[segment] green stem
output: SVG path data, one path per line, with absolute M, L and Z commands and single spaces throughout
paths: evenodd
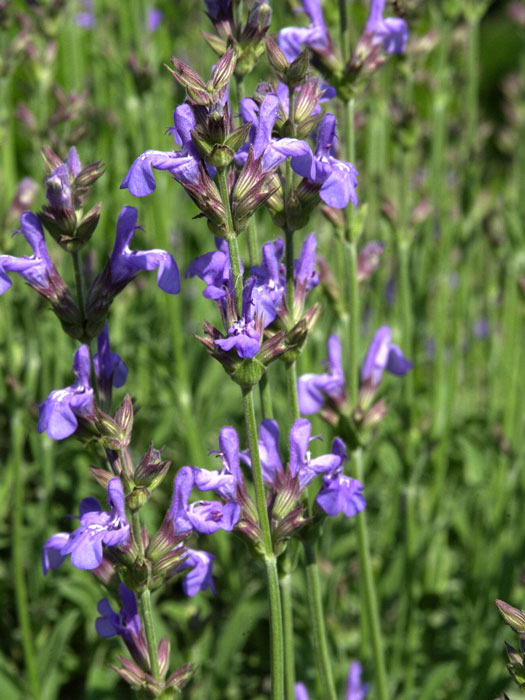
M 292 575 L 290 571 L 280 576 L 280 583 L 283 613 L 284 653 L 286 700 L 295 700 L 295 679 L 294 646 L 293 612 L 292 599 Z
M 349 307 L 350 311 L 349 322 L 349 373 L 348 382 L 351 405 L 355 407 L 358 401 L 359 383 L 358 369 L 359 365 L 359 316 L 360 312 L 359 305 L 358 273 L 357 264 L 358 257 L 356 241 L 346 241 L 345 246 L 349 286 Z
M 338 0 L 339 15 L 340 45 L 340 52 L 343 59 L 343 63 L 346 63 L 348 59 L 350 49 L 349 30 L 348 19 L 347 15 L 346 0 Z
M 234 285 L 235 301 L 239 319 L 242 314 L 242 303 L 243 281 L 240 264 L 240 257 L 236 233 L 235 234 L 226 180 L 226 170 L 221 169 L 217 171 L 217 179 L 222 202 L 226 211 L 227 223 L 227 227 L 226 238 L 228 246 L 230 258 L 230 262 Z
M 77 301 L 81 315 L 84 322 L 85 320 L 85 305 L 84 288 L 81 269 L 79 252 L 75 250 L 72 254 L 73 263 L 74 267 L 75 281 L 77 294 Z
M 370 553 L 369 538 L 365 510 L 356 516 L 359 555 L 362 572 L 363 587 L 365 608 L 371 633 L 374 664 L 377 682 L 377 700 L 388 700 L 388 687 L 382 637 L 379 616 L 379 609 Z M 358 480 L 363 482 L 363 471 L 362 452 L 360 448 L 352 452 L 352 460 L 354 464 L 354 471 Z
M 151 674 L 156 681 L 160 680 L 157 646 L 155 630 L 153 622 L 153 616 L 150 590 L 146 588 L 140 595 L 140 602 L 141 614 L 148 650 Z
M 284 649 L 282 613 L 276 559 L 273 549 L 272 537 L 270 527 L 258 445 L 257 427 L 253 391 L 253 386 L 242 391 L 245 420 L 253 474 L 256 505 L 261 532 L 267 578 L 270 610 L 271 652 L 272 700 L 284 700 Z
M 303 543 L 306 561 L 307 589 L 310 614 L 313 633 L 316 662 L 323 689 L 323 698 L 330 700 L 336 700 L 337 696 L 333 676 L 327 638 L 318 564 L 317 547 L 313 542 L 306 539 Z
M 273 419 L 274 416 L 273 411 L 271 389 L 267 373 L 265 373 L 262 377 L 259 383 L 260 396 L 261 402 L 262 413 L 264 419 Z
M 24 540 L 23 523 L 24 499 L 23 450 L 24 429 L 22 412 L 18 409 L 12 418 L 11 427 L 12 431 L 14 486 L 14 499 L 12 537 L 12 546 L 16 608 L 21 632 L 24 661 L 33 697 L 36 700 L 40 697 L 40 682 L 35 657 L 33 640 L 28 603 L 27 589 L 24 571 L 24 553 L 28 551 L 27 544 Z

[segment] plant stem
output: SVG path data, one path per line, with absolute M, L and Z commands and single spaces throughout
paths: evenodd
M 27 546 L 24 542 L 23 523 L 24 497 L 23 452 L 24 427 L 22 411 L 16 410 L 11 422 L 13 452 L 14 494 L 13 520 L 12 531 L 12 546 L 16 608 L 21 632 L 24 661 L 33 697 L 36 700 L 40 697 L 40 684 L 34 651 L 33 637 L 28 606 L 27 590 L 24 572 L 24 552 L 28 551 Z
M 261 532 L 267 578 L 270 609 L 272 699 L 273 700 L 284 700 L 284 647 L 282 613 L 276 559 L 274 552 L 266 501 L 258 444 L 257 427 L 253 391 L 253 387 L 242 389 L 244 413 L 250 453 L 254 483 L 256 505 Z
M 325 621 L 318 564 L 318 554 L 316 544 L 309 540 L 303 540 L 306 564 L 308 602 L 313 630 L 315 657 L 323 689 L 323 698 L 330 700 L 336 700 L 337 696 L 333 676 L 327 640 Z
M 141 613 L 148 650 L 151 673 L 155 680 L 159 680 L 160 678 L 157 651 L 157 646 L 155 630 L 153 622 L 152 606 L 151 601 L 151 594 L 149 589 L 145 589 L 140 595 L 140 603 Z
M 295 678 L 294 645 L 293 611 L 292 600 L 292 572 L 286 572 L 280 576 L 280 583 L 283 613 L 284 653 L 286 700 L 294 700 L 295 696 Z
M 226 211 L 227 221 L 227 227 L 226 238 L 228 246 L 234 286 L 235 302 L 238 315 L 239 319 L 242 314 L 242 305 L 243 277 L 241 272 L 239 251 L 236 233 L 235 234 L 226 180 L 226 171 L 220 168 L 217 172 L 217 177 L 221 199 Z
M 358 278 L 357 261 L 358 257 L 357 250 L 357 246 L 355 241 L 345 241 L 345 247 L 349 285 L 349 306 L 350 310 L 349 323 L 349 374 L 348 378 L 349 394 L 350 400 L 353 407 L 357 406 L 359 387 L 359 365 L 358 361 L 359 357 L 359 301 Z
M 382 637 L 379 616 L 379 610 L 370 553 L 369 540 L 366 518 L 366 509 L 356 516 L 359 555 L 362 571 L 363 590 L 365 607 L 372 639 L 372 645 L 377 683 L 377 700 L 388 700 L 388 687 Z M 359 448 L 352 453 L 352 459 L 354 466 L 354 472 L 358 480 L 363 482 L 362 450 Z

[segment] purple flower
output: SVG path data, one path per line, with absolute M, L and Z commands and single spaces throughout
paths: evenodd
M 252 295 L 255 282 L 255 278 L 251 278 L 244 284 L 242 299 L 242 317 L 231 325 L 228 329 L 226 338 L 213 341 L 225 352 L 235 348 L 239 357 L 252 359 L 258 352 L 261 345 L 261 333 L 257 326 L 254 316 L 255 308 L 252 299 Z
M 361 665 L 357 660 L 351 664 L 348 675 L 345 700 L 364 700 L 368 693 L 369 687 L 368 683 L 361 683 L 362 669 Z
M 328 339 L 328 359 L 323 361 L 328 371 L 323 374 L 306 374 L 301 376 L 298 381 L 298 391 L 299 405 L 301 413 L 308 415 L 315 413 L 322 408 L 327 398 L 337 403 L 344 401 L 345 380 L 341 360 L 341 345 L 338 336 L 334 334 Z
M 345 208 L 350 200 L 357 207 L 357 197 L 355 189 L 357 185 L 357 171 L 351 163 L 336 159 L 333 154 L 336 135 L 336 120 L 333 114 L 327 113 L 322 120 L 318 130 L 316 151 L 314 155 L 309 147 L 305 155 L 292 157 L 291 165 L 294 172 L 321 186 L 319 193 L 322 200 L 331 207 L 338 208 Z
M 12 272 L 21 276 L 26 283 L 45 296 L 52 291 L 51 286 L 51 278 L 56 275 L 56 269 L 51 261 L 47 250 L 42 226 L 36 215 L 30 212 L 25 212 L 21 215 L 20 222 L 21 230 L 14 233 L 21 233 L 33 250 L 33 256 L 16 257 L 9 255 L 0 255 L 0 295 L 9 289 L 12 283 L 6 272 Z
M 46 188 L 46 197 L 51 209 L 73 211 L 74 208 L 71 193 L 71 184 L 80 172 L 82 168 L 76 149 L 73 146 L 69 151 L 66 161 L 57 167 L 45 180 Z
M 162 11 L 152 6 L 148 6 L 147 11 L 147 23 L 146 21 L 147 28 L 148 33 L 154 33 L 162 22 L 164 15 Z
M 215 596 L 216 591 L 212 576 L 213 561 L 215 560 L 215 556 L 204 551 L 185 548 L 185 552 L 190 556 L 178 567 L 177 571 L 181 571 L 190 568 L 191 570 L 184 578 L 182 582 L 183 591 L 187 596 L 192 597 L 198 593 L 209 588 Z
M 58 568 L 64 560 L 65 556 L 70 554 L 73 566 L 80 569 L 95 569 L 101 564 L 103 556 L 103 545 L 114 546 L 126 543 L 129 537 L 130 528 L 125 516 L 123 488 L 119 478 L 112 478 L 108 484 L 108 503 L 111 507 L 110 513 L 103 511 L 97 499 L 93 498 L 86 498 L 81 501 L 79 509 L 79 515 L 80 527 L 66 537 L 64 533 L 58 533 L 47 540 L 44 546 L 42 559 L 44 574 L 50 569 Z
M 391 329 L 387 326 L 382 326 L 376 332 L 371 342 L 362 366 L 361 377 L 363 382 L 370 381 L 371 385 L 375 387 L 380 383 L 384 369 L 391 373 L 400 376 L 404 376 L 413 367 L 413 363 L 405 358 L 400 348 L 391 342 L 392 336 Z
M 328 515 L 333 517 L 343 512 L 346 517 L 351 517 L 364 510 L 366 506 L 366 502 L 362 494 L 363 485 L 357 480 L 343 474 L 343 463 L 347 458 L 344 445 L 340 438 L 335 438 L 332 445 L 332 453 L 340 456 L 340 464 L 329 473 L 323 476 L 323 486 L 316 498 L 316 502 L 324 511 Z
M 126 643 L 131 640 L 133 636 L 139 636 L 141 632 L 141 626 L 135 594 L 122 583 L 119 583 L 119 595 L 122 602 L 122 608 L 118 614 L 113 611 L 107 598 L 100 600 L 97 606 L 97 610 L 101 616 L 95 622 L 96 630 L 100 637 L 109 638 L 118 635 L 122 637 Z
M 96 20 L 93 12 L 94 8 L 94 0 L 81 0 L 80 4 L 84 10 L 75 14 L 75 24 L 80 27 L 87 29 L 93 29 L 96 25 Z
M 409 34 L 406 22 L 400 18 L 390 18 L 384 19 L 383 14 L 386 0 L 371 0 L 370 11 L 366 26 L 366 31 L 372 35 L 374 43 L 381 43 L 386 53 L 393 54 L 397 54 L 404 53 Z
M 228 20 L 233 20 L 232 9 L 232 0 L 205 0 L 206 7 L 208 15 L 212 21 L 212 22 Z
M 110 392 L 112 386 L 116 388 L 123 386 L 127 378 L 128 372 L 128 368 L 121 358 L 119 354 L 111 352 L 109 337 L 108 323 L 106 322 L 104 329 L 99 335 L 97 339 L 97 343 L 98 353 L 94 355 L 93 363 L 99 386 L 104 388 L 105 392 Z
M 223 467 L 221 471 L 212 471 L 193 467 L 195 486 L 201 491 L 213 490 L 225 500 L 236 500 L 237 494 L 237 487 L 243 483 L 243 479 L 240 464 L 239 444 L 237 433 L 233 427 L 226 426 L 221 429 L 219 437 L 219 451 L 210 451 L 210 454 L 219 454 Z
M 303 0 L 303 9 L 310 19 L 312 23 L 307 27 L 302 28 L 292 27 L 283 28 L 279 33 L 278 44 L 289 62 L 293 61 L 301 53 L 301 48 L 305 46 L 319 53 L 329 52 L 331 49 L 331 40 L 324 21 L 321 8 L 321 0 Z
M 291 156 L 306 156 L 311 148 L 304 142 L 294 138 L 286 138 L 278 139 L 272 138 L 272 131 L 279 112 L 279 98 L 273 94 L 267 94 L 260 107 L 250 98 L 244 98 L 241 102 L 241 116 L 245 123 L 252 121 L 248 142 L 236 153 L 235 162 L 241 167 L 246 161 L 250 145 L 253 146 L 253 154 L 256 159 L 261 158 L 263 172 L 269 172 L 276 169 L 285 159 Z
M 310 700 L 308 692 L 306 687 L 304 683 L 300 682 L 295 684 L 295 700 Z
M 313 459 L 308 448 L 310 440 L 316 438 L 311 438 L 311 424 L 306 418 L 299 418 L 294 423 L 290 431 L 290 455 L 289 466 L 290 472 L 293 477 L 298 476 L 301 490 L 303 490 L 317 475 L 336 470 L 342 462 L 341 454 L 329 453 Z
M 130 250 L 129 245 L 136 229 L 137 215 L 137 209 L 127 206 L 121 210 L 118 220 L 115 244 L 109 261 L 110 275 L 110 285 L 120 291 L 142 270 L 153 270 L 158 268 L 157 281 L 159 288 L 168 294 L 177 294 L 180 290 L 180 285 L 178 269 L 175 261 L 171 255 L 164 250 L 156 249 L 146 251 Z
M 217 250 L 203 254 L 190 262 L 185 277 L 191 277 L 196 276 L 203 280 L 207 285 L 202 295 L 206 298 L 218 301 L 226 298 L 228 293 L 233 296 L 234 291 L 231 276 L 231 270 L 229 254 L 226 239 L 216 237 L 215 240 Z
M 152 169 L 167 170 L 178 182 L 198 185 L 201 166 L 201 160 L 191 138 L 191 132 L 196 126 L 192 109 L 188 104 L 182 104 L 174 110 L 174 126 L 168 128 L 167 132 L 172 133 L 177 144 L 182 147 L 180 151 L 168 151 L 148 150 L 139 156 L 133 163 L 121 184 L 121 189 L 128 188 L 131 194 L 138 197 L 147 196 L 155 190 L 156 185 Z
M 89 350 L 86 345 L 81 345 L 74 354 L 73 370 L 76 376 L 76 381 L 70 386 L 63 389 L 52 391 L 47 398 L 39 407 L 39 417 L 37 429 L 41 433 L 46 431 L 51 439 L 60 440 L 72 435 L 78 427 L 78 418 L 85 418 L 94 414 L 94 403 L 93 390 L 90 385 L 90 361 Z
M 240 513 L 240 508 L 238 504 L 232 501 L 223 504 L 217 501 L 198 501 L 188 505 L 190 494 L 195 483 L 194 468 L 186 466 L 178 471 L 174 484 L 174 488 L 172 502 L 169 513 L 174 525 L 175 534 L 189 533 L 194 529 L 199 532 L 206 534 L 210 534 L 220 529 L 231 531 L 239 519 Z

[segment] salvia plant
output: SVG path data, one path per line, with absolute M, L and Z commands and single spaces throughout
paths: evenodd
M 171 115 L 158 112 L 145 131 L 153 147 L 134 153 L 121 177 L 120 209 L 96 201 L 97 182 L 112 165 L 110 143 L 98 161 L 83 166 L 82 133 L 71 126 L 89 107 L 77 96 L 58 92 L 55 125 L 66 123 L 69 136 L 43 135 L 45 205 L 34 207 L 35 183 L 22 180 L 9 210 L 25 243 L 25 253 L 0 255 L 0 296 L 22 280 L 39 295 L 73 348 L 68 386 L 59 384 L 33 408 L 35 427 L 46 442 L 76 439 L 88 459 L 91 488 L 76 494 L 79 503 L 66 519 L 49 521 L 41 535 L 41 566 L 47 581 L 78 568 L 96 580 L 101 599 L 91 605 L 89 622 L 101 639 L 121 638 L 112 668 L 137 697 L 167 699 L 190 691 L 207 660 L 185 657 L 177 647 L 179 633 L 164 621 L 159 600 L 183 606 L 183 600 L 211 594 L 209 615 L 214 625 L 213 609 L 229 574 L 217 559 L 235 536 L 248 568 L 261 573 L 268 613 L 267 635 L 258 642 L 269 671 L 254 693 L 277 700 L 395 698 L 396 684 L 389 675 L 369 520 L 366 458 L 376 450 L 385 418 L 396 411 L 409 437 L 406 461 L 417 461 L 412 421 L 416 359 L 408 258 L 415 226 L 445 212 L 440 143 L 431 143 L 431 199 L 415 203 L 408 176 L 411 146 L 419 136 L 406 103 L 393 118 L 402 171 L 383 212 L 391 224 L 401 266 L 383 304 L 398 295 L 402 309 L 400 324 L 373 325 L 371 281 L 384 264 L 385 242 L 375 236 L 379 208 L 370 193 L 361 205 L 362 181 L 373 188 L 378 166 L 371 158 L 357 166 L 355 126 L 363 119 L 378 120 L 363 107 L 369 93 L 381 94 L 389 75 L 410 75 L 409 57 L 430 52 L 443 15 L 430 12 L 435 25 L 424 38 L 411 37 L 411 20 L 421 10 L 413 0 L 360 2 L 360 11 L 349 13 L 349 3 L 302 0 L 291 26 L 277 27 L 269 0 L 205 0 L 202 10 L 208 23 L 201 40 L 216 56 L 205 71 L 192 67 L 185 55 L 163 56 L 166 70 L 156 76 L 147 54 L 165 20 L 163 12 L 149 5 L 141 30 L 146 44 L 127 60 L 139 101 L 154 81 L 173 81 L 172 123 L 166 130 L 167 151 L 155 148 Z M 191 465 L 168 456 L 182 452 L 174 446 L 142 441 L 136 424 L 154 399 L 142 381 L 141 394 L 116 392 L 129 382 L 127 360 L 112 339 L 132 299 L 157 286 L 177 335 L 188 334 L 188 345 L 220 367 L 221 378 L 208 397 L 223 411 L 205 456 L 183 357 L 174 381 L 184 407 L 181 418 L 194 445 Z M 357 544 L 346 565 L 359 571 L 361 636 L 344 662 L 346 676 L 336 673 L 323 585 L 327 563 L 321 560 L 332 518 Z M 195 221 L 198 244 L 187 266 L 171 254 L 168 231 L 144 231 L 142 214 L 155 190 L 155 208 L 179 188 Z M 519 651 L 507 645 L 510 675 L 525 690 L 525 614 L 498 600 L 503 619 L 520 637 Z M 23 584 L 18 599 L 30 689 L 35 698 L 41 697 L 39 675 L 33 659 L 30 623 Z M 417 696 L 411 674 L 416 654 L 411 589 L 399 628 L 406 624 L 406 698 Z M 447 2 L 447 14 L 464 13 L 474 43 L 488 2 Z M 45 51 L 53 51 L 61 3 L 49 4 L 44 45 L 31 48 L 45 74 Z M 446 442 L 450 396 L 436 393 L 432 438 Z M 76 5 L 74 22 L 81 31 L 95 32 L 99 21 L 92 2 Z M 474 157 L 477 133 L 476 92 L 470 99 L 466 158 Z M 437 330 L 432 350 L 445 388 L 447 339 Z M 307 608 L 308 646 L 296 636 L 297 596 Z M 192 306 L 204 315 L 188 318 L 178 295 L 184 290 L 205 300 Z M 295 662 L 306 647 L 316 670 L 302 678 Z M 443 85 L 436 85 L 435 130 L 443 129 Z M 474 174 L 470 173 L 460 195 L 474 212 Z M 318 321 L 328 309 L 338 330 L 324 337 Z M 439 452 L 436 479 L 445 487 L 447 454 Z M 440 237 L 441 255 L 451 254 L 450 231 L 428 233 Z M 453 280 L 436 291 L 445 315 Z M 488 322 L 480 318 L 473 335 L 483 339 L 490 334 Z M 235 394 L 238 410 L 230 414 L 221 396 Z M 161 247 L 143 249 L 140 242 L 158 237 Z M 525 24 L 518 2 L 513 4 L 516 24 Z M 446 45 L 440 60 L 440 81 L 446 73 Z M 323 236 L 314 230 L 323 215 Z M 412 99 L 411 76 L 404 103 Z M 132 339 L 140 354 L 142 337 Z

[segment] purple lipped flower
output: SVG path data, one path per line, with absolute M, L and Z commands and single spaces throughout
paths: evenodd
M 79 509 L 79 515 L 80 527 L 68 536 L 66 540 L 63 533 L 59 533 L 48 539 L 43 548 L 43 563 L 44 575 L 51 569 L 58 568 L 63 561 L 66 555 L 71 554 L 71 562 L 76 568 L 89 570 L 97 568 L 101 564 L 103 556 L 103 545 L 114 546 L 126 543 L 129 538 L 130 528 L 125 516 L 124 495 L 122 485 L 118 478 L 112 478 L 108 484 L 108 503 L 111 508 L 110 512 L 103 511 L 97 499 L 89 497 L 82 500 Z
M 99 636 L 103 638 L 109 638 L 117 635 L 122 637 L 126 643 L 134 636 L 138 636 L 141 631 L 141 626 L 135 594 L 121 582 L 118 589 L 120 598 L 122 602 L 122 608 L 118 614 L 114 612 L 107 598 L 100 600 L 97 606 L 97 610 L 101 616 L 95 622 L 96 630 Z
M 298 395 L 300 411 L 306 415 L 314 414 L 322 408 L 328 398 L 336 403 L 342 403 L 345 398 L 345 380 L 341 360 L 341 344 L 337 335 L 333 334 L 328 338 L 328 359 L 323 361 L 328 372 L 321 374 L 315 374 L 311 373 L 300 376 L 298 382 Z
M 272 138 L 272 131 L 279 112 L 279 98 L 273 94 L 267 94 L 259 108 L 251 98 L 244 98 L 241 102 L 241 116 L 245 122 L 252 121 L 248 142 L 236 153 L 235 162 L 240 166 L 244 165 L 248 155 L 249 147 L 253 145 L 253 154 L 256 159 L 261 159 L 263 172 L 267 173 L 276 169 L 287 157 L 295 157 L 306 156 L 311 149 L 305 142 L 294 138 Z
M 304 683 L 300 682 L 295 684 L 294 688 L 295 692 L 295 700 L 310 700 L 308 692 L 306 687 Z
M 173 496 L 169 513 L 174 525 L 175 534 L 189 533 L 193 530 L 206 534 L 210 534 L 220 529 L 231 531 L 239 519 L 240 513 L 240 506 L 233 501 L 228 501 L 225 505 L 217 501 L 198 501 L 188 505 L 189 497 L 195 483 L 194 468 L 186 466 L 179 470 L 175 478 Z
M 111 396 L 111 387 L 119 388 L 124 385 L 128 374 L 128 369 L 118 353 L 111 352 L 109 337 L 109 327 L 107 321 L 104 328 L 97 338 L 97 347 L 98 351 L 93 358 L 93 364 L 99 387 L 106 395 Z
M 386 0 L 371 0 L 370 7 L 370 13 L 366 25 L 365 31 L 371 34 L 374 42 L 382 44 L 383 48 L 387 54 L 397 54 L 404 53 L 409 34 L 408 27 L 405 21 L 400 18 L 383 18 Z
M 148 33 L 153 33 L 157 30 L 163 19 L 164 15 L 161 10 L 150 5 L 147 9 L 147 18 L 146 25 Z
M 288 27 L 283 29 L 279 32 L 278 43 L 281 49 L 289 62 L 293 61 L 301 51 L 302 47 L 307 47 L 319 53 L 330 52 L 332 43 L 327 29 L 324 20 L 321 7 L 321 0 L 303 0 L 303 10 L 309 17 L 311 24 L 307 27 Z
M 57 275 L 56 270 L 49 256 L 41 223 L 36 215 L 28 211 L 21 214 L 20 223 L 21 230 L 14 233 L 21 233 L 33 250 L 33 255 L 18 257 L 7 255 L 0 255 L 0 295 L 9 289 L 12 284 L 7 272 L 17 273 L 29 285 L 42 295 L 48 297 L 54 294 L 52 279 Z
M 357 200 L 356 189 L 358 172 L 351 163 L 339 160 L 333 155 L 336 136 L 336 119 L 333 114 L 327 113 L 322 120 L 318 130 L 316 151 L 314 155 L 309 146 L 306 154 L 292 158 L 291 165 L 294 172 L 321 186 L 319 193 L 322 200 L 331 207 L 340 209 L 346 207 L 350 200 L 354 206 L 357 206 Z
M 89 349 L 87 345 L 81 345 L 74 354 L 73 371 L 76 376 L 75 383 L 63 389 L 52 391 L 47 398 L 39 407 L 39 417 L 37 429 L 41 433 L 46 431 L 51 439 L 60 440 L 70 436 L 75 432 L 78 426 L 78 418 L 88 418 L 93 415 L 95 407 L 93 390 L 90 384 L 90 362 Z
M 220 456 L 223 466 L 220 471 L 213 471 L 194 467 L 194 485 L 201 491 L 213 490 L 224 499 L 234 501 L 237 497 L 237 487 L 244 483 L 240 466 L 240 459 L 238 435 L 234 428 L 230 426 L 226 426 L 221 429 L 219 437 L 219 451 L 211 450 L 209 454 L 216 454 Z
M 340 463 L 336 468 L 327 474 L 323 475 L 323 485 L 316 498 L 316 502 L 326 514 L 333 517 L 342 512 L 349 518 L 365 510 L 366 502 L 362 494 L 363 486 L 360 481 L 344 475 L 343 464 L 347 458 L 344 444 L 339 438 L 335 438 L 332 444 L 332 453 L 340 457 Z
M 158 268 L 157 281 L 159 288 L 168 294 L 177 294 L 180 290 L 179 274 L 176 262 L 168 252 L 158 249 L 143 251 L 130 249 L 129 245 L 137 227 L 137 210 L 133 207 L 126 206 L 121 211 L 118 219 L 115 244 L 109 261 L 110 275 L 110 285 L 120 291 L 142 270 L 153 270 Z
M 52 210 L 59 210 L 73 211 L 74 207 L 72 197 L 71 185 L 81 170 L 82 166 L 75 147 L 72 147 L 69 151 L 66 161 L 53 170 L 49 176 L 45 178 L 46 190 L 46 195 L 49 205 Z
M 261 346 L 262 336 L 261 329 L 254 316 L 255 308 L 252 300 L 252 296 L 255 280 L 253 277 L 247 280 L 243 288 L 242 303 L 242 316 L 229 327 L 227 333 L 227 337 L 223 339 L 219 339 L 214 341 L 222 350 L 226 352 L 234 348 L 239 357 L 251 359 L 257 354 Z
M 186 278 L 196 276 L 203 280 L 207 285 L 202 294 L 205 298 L 217 301 L 226 298 L 228 293 L 233 296 L 234 291 L 231 276 L 231 268 L 227 242 L 225 239 L 216 237 L 215 240 L 217 250 L 206 253 L 196 258 L 190 262 L 185 276 Z
M 263 319 L 264 327 L 270 324 L 276 317 L 282 306 L 285 293 L 285 277 L 281 261 L 284 250 L 284 241 L 279 238 L 274 241 L 265 243 L 262 247 L 262 265 L 251 267 L 251 273 L 255 280 L 252 295 L 253 302 L 257 316 Z
M 94 0 L 80 0 L 82 1 L 78 4 L 82 7 L 82 11 L 76 12 L 74 20 L 76 25 L 85 29 L 93 29 L 96 25 L 96 20 L 94 14 Z
M 128 189 L 132 195 L 139 197 L 147 196 L 155 190 L 156 185 L 152 169 L 167 170 L 175 179 L 183 184 L 188 183 L 198 185 L 201 168 L 200 157 L 192 141 L 191 132 L 196 127 L 195 118 L 191 108 L 187 103 L 177 107 L 174 112 L 174 126 L 167 129 L 167 133 L 173 134 L 176 143 L 181 147 L 181 151 L 171 151 L 147 150 L 134 161 L 121 184 L 121 189 Z
M 191 549 L 186 547 L 184 552 L 189 555 L 182 564 L 177 568 L 177 571 L 182 571 L 186 569 L 191 569 L 184 577 L 182 583 L 182 587 L 185 594 L 190 597 L 195 596 L 198 592 L 203 591 L 209 588 L 215 596 L 216 591 L 212 575 L 213 563 L 215 556 L 205 551 Z
M 205 0 L 208 17 L 212 20 L 213 23 L 228 20 L 232 21 L 233 17 L 232 0 Z
M 293 477 L 298 476 L 301 490 L 303 490 L 317 475 L 336 470 L 342 462 L 342 458 L 340 454 L 332 453 L 325 454 L 312 459 L 311 454 L 308 448 L 311 437 L 311 422 L 304 418 L 299 418 L 294 423 L 290 431 L 290 453 L 289 466 L 290 472 Z
M 387 326 L 382 326 L 376 332 L 371 342 L 364 360 L 361 372 L 361 377 L 363 382 L 369 381 L 373 387 L 377 386 L 380 382 L 382 377 L 383 371 L 386 370 L 398 376 L 404 376 L 413 367 L 413 363 L 405 358 L 400 348 L 391 342 L 392 338 L 392 334 L 391 329 Z
M 362 683 L 361 679 L 362 673 L 362 667 L 359 661 L 355 661 L 350 666 L 347 681 L 347 687 L 345 700 L 364 700 L 369 690 L 369 683 Z

